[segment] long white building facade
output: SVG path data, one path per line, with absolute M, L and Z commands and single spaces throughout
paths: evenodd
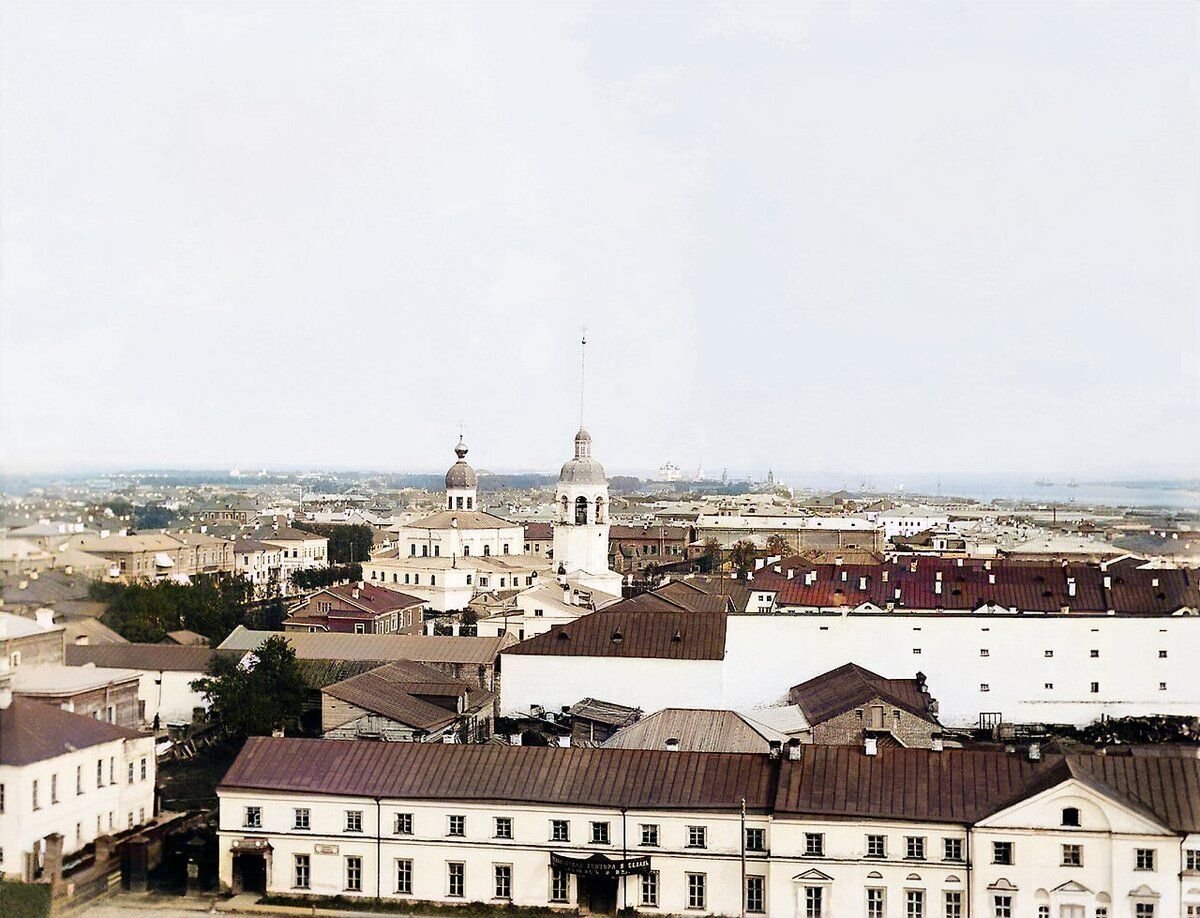
M 858 747 L 793 746 L 772 755 L 644 750 L 388 744 L 256 737 L 249 741 L 220 786 L 220 876 L 224 886 L 286 895 L 549 907 L 612 914 L 625 907 L 646 914 L 736 915 L 740 913 L 817 918 L 849 916 L 923 918 L 1048 918 L 1195 918 L 1200 902 L 1200 760 L 1054 755 L 1035 761 L 1000 752 L 881 749 L 872 756 Z

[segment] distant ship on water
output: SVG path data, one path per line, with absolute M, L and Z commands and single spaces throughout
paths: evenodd
M 1041 487 L 1049 487 L 1054 486 L 1054 482 L 1050 481 L 1043 478 L 1039 478 L 1038 480 L 1034 482 L 1035 485 Z

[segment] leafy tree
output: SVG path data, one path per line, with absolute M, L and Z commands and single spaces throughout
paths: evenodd
M 294 528 L 329 538 L 328 558 L 330 565 L 341 565 L 369 560 L 373 543 L 373 531 L 370 526 L 361 524 L 322 524 L 303 522 L 293 523 Z
M 164 507 L 153 505 L 154 506 L 138 507 L 133 510 L 133 526 L 138 529 L 165 529 L 176 519 L 176 514 Z
M 703 571 L 708 572 L 719 571 L 722 565 L 722 548 L 720 542 L 715 538 L 710 538 L 705 542 L 703 555 L 701 557 Z
M 278 729 L 293 725 L 298 721 L 309 692 L 297 668 L 295 652 L 282 636 L 274 636 L 263 642 L 253 653 L 242 660 L 233 655 L 219 654 L 214 656 L 206 677 L 191 682 L 192 688 L 203 695 L 210 704 L 210 716 L 219 721 L 235 736 L 267 735 Z
M 109 604 L 101 620 L 128 640 L 135 642 L 157 642 L 169 631 L 188 629 L 205 636 L 214 645 L 220 642 L 243 620 L 253 587 L 244 578 L 201 576 L 186 584 L 167 581 L 128 584 L 112 583 L 94 583 L 90 589 L 91 597 Z
M 767 555 L 773 556 L 785 557 L 792 553 L 792 548 L 787 538 L 781 533 L 774 533 L 767 539 Z
M 755 559 L 758 557 L 759 551 L 757 547 L 751 540 L 740 540 L 731 547 L 729 554 L 730 562 L 741 576 L 753 569 Z
M 302 590 L 312 590 L 330 586 L 343 581 L 357 581 L 362 580 L 362 566 L 356 563 L 348 565 L 336 566 L 324 568 L 302 569 L 293 571 L 291 575 L 291 581 L 293 585 Z

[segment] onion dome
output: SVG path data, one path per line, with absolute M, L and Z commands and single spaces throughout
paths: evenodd
M 445 478 L 445 485 L 447 489 L 454 488 L 477 488 L 477 478 L 475 472 L 465 459 L 468 449 L 461 438 L 455 450 L 458 459 L 447 472 Z

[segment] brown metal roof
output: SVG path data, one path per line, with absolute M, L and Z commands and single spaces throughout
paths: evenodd
M 321 633 L 255 631 L 239 626 L 219 645 L 219 650 L 251 651 L 271 637 L 283 637 L 295 651 L 298 659 L 317 659 L 355 661 L 367 660 L 384 662 L 402 660 L 412 660 L 428 663 L 455 663 L 485 665 L 493 663 L 501 650 L 517 641 L 515 635 L 507 634 L 496 637 L 472 637 L 378 634 Z
M 509 648 L 504 653 L 511 654 L 712 660 L 722 660 L 725 652 L 726 614 L 682 611 L 626 611 L 620 603 L 564 624 Z
M 1059 613 L 1065 606 L 1073 613 L 1151 615 L 1170 615 L 1182 608 L 1200 608 L 1200 577 L 1191 569 L 1143 569 L 1125 566 L 1103 569 L 1098 564 L 995 560 L 990 562 L 929 557 L 876 564 L 812 564 L 800 555 L 755 572 L 748 588 L 777 591 L 777 605 L 825 608 L 856 607 L 868 602 L 883 609 L 890 601 L 898 609 L 973 611 L 988 603 L 1025 612 Z M 805 574 L 815 574 L 815 582 L 805 583 Z
M 916 679 L 888 679 L 853 663 L 848 663 L 789 689 L 789 702 L 798 705 L 811 725 L 815 725 L 860 706 L 877 697 L 892 705 L 935 723 L 937 719 L 929 713 L 930 698 Z
M 65 650 L 65 660 L 68 665 L 79 666 L 94 662 L 95 666 L 155 671 L 206 672 L 210 663 L 218 651 L 205 647 L 170 644 L 111 643 L 100 645 L 68 645 Z
M 472 799 L 585 806 L 737 811 L 744 796 L 748 809 L 762 812 L 772 805 L 777 764 L 765 756 L 587 748 L 533 747 L 488 745 L 381 743 L 311 739 L 250 737 L 219 787 L 225 789 L 269 790 L 395 799 L 461 800 Z
M 63 710 L 55 705 L 15 696 L 7 708 L 0 709 L 0 765 L 23 766 L 115 740 L 132 739 L 141 735 L 134 731 Z

